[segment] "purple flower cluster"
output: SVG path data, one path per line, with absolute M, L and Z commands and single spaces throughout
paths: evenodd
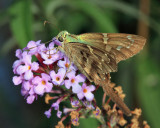
M 38 98 L 38 95 L 42 96 L 46 93 L 52 93 L 52 95 L 57 88 L 61 91 L 65 89 L 67 91 L 68 91 L 66 96 L 66 93 L 61 93 L 59 97 L 56 102 L 52 103 L 51 107 L 47 112 L 46 110 L 45 115 L 49 118 L 51 115 L 51 111 L 53 108 L 58 111 L 57 112 L 57 116 L 60 117 L 62 113 L 59 109 L 59 104 L 67 97 L 69 92 L 70 95 L 75 95 L 77 98 L 76 102 L 73 100 L 71 100 L 71 104 L 73 104 L 78 107 L 78 105 L 79 101 L 83 101 L 85 98 L 85 102 L 90 102 L 94 99 L 94 95 L 91 92 L 95 90 L 95 86 L 93 85 L 88 86 L 86 83 L 86 77 L 82 74 L 78 74 L 78 70 L 74 64 L 70 62 L 68 58 L 62 52 L 57 50 L 57 45 L 61 45 L 59 44 L 61 43 L 54 39 L 48 46 L 42 43 L 40 44 L 41 41 L 36 41 L 38 42 L 32 41 L 28 42 L 27 47 L 26 47 L 22 50 L 18 49 L 17 51 L 16 49 L 16 57 L 19 59 L 14 62 L 13 67 L 13 71 L 16 76 L 13 77 L 13 83 L 16 85 L 22 85 L 21 88 L 21 93 L 25 98 L 28 104 L 32 104 L 34 100 Z M 35 59 L 36 56 L 36 61 Z

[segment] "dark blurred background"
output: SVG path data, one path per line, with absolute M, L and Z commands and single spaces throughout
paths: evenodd
M 124 93 L 127 95 L 125 99 L 126 104 L 133 110 L 135 107 L 142 108 L 142 116 L 141 120 L 146 120 L 152 128 L 159 128 L 160 126 L 160 81 L 160 67 L 159 69 L 160 61 L 160 4 L 159 0 L 85 0 L 11 0 L 0 0 L 0 128 L 52 128 L 57 124 L 58 120 L 55 113 L 52 113 L 52 118 L 47 119 L 43 113 L 51 106 L 44 104 L 44 97 L 39 97 L 37 101 L 30 105 L 27 104 L 20 92 L 20 86 L 14 86 L 12 82 L 13 73 L 12 70 L 12 63 L 16 60 L 15 53 L 16 48 L 24 48 L 29 40 L 42 40 L 42 42 L 47 42 L 55 36 L 62 30 L 66 30 L 71 33 L 78 34 L 88 32 L 124 33 L 137 34 L 146 37 L 148 41 L 143 50 L 137 55 L 125 61 L 119 62 L 119 70 L 115 73 L 111 73 L 112 81 L 119 85 L 123 86 Z M 80 127 L 85 128 L 96 128 L 98 123 L 93 119 L 87 119 L 85 120 L 80 120 Z M 44 21 L 50 22 L 44 26 Z M 98 102 L 101 102 L 100 97 Z M 99 93 L 103 93 L 100 90 Z

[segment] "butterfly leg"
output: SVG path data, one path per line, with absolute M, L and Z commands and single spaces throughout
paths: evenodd
M 66 72 L 61 83 L 63 82 L 68 72 L 72 71 L 70 70 L 69 69 L 71 65 L 71 62 L 70 62 Z

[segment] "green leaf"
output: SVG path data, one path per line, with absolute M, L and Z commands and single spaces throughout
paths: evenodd
M 143 56 L 143 58 L 140 58 L 138 62 L 139 62 L 138 65 L 137 69 L 138 69 L 137 75 L 138 79 L 137 83 L 137 92 L 140 98 L 139 101 L 141 105 L 142 109 L 142 115 L 143 115 L 148 118 L 144 120 L 148 120 L 151 122 L 147 122 L 151 125 L 151 127 L 155 128 L 159 128 L 160 124 L 159 120 L 160 110 L 159 112 L 160 106 L 159 98 L 160 96 L 160 78 L 160 74 L 159 65 L 157 65 L 153 59 L 152 60 L 150 56 L 146 57 Z
M 21 0 L 23 1 L 19 1 L 13 4 L 13 6 L 9 9 L 9 13 L 11 17 L 10 24 L 13 35 L 16 39 L 17 40 L 20 47 L 23 48 L 25 47 L 28 41 L 33 40 L 33 36 L 32 23 L 32 19 L 31 4 L 31 0 Z
M 115 0 L 105 0 L 107 1 L 99 0 L 88 0 L 94 2 L 103 7 L 106 8 L 119 11 L 122 12 L 127 15 L 131 17 L 133 17 L 137 19 L 140 19 L 146 24 L 150 27 L 156 32 L 160 35 L 160 26 L 159 22 L 158 22 L 154 19 L 151 17 L 150 17 L 139 11 L 140 10 L 132 6 L 131 5 L 121 1 Z
M 80 119 L 79 123 L 81 124 L 77 127 L 82 128 L 97 128 L 99 124 L 98 125 L 98 121 L 94 118 L 87 118 L 83 119 Z
M 46 10 L 46 14 L 48 18 L 52 17 L 52 21 L 56 24 L 58 23 L 57 16 L 55 19 L 55 14 L 57 10 L 56 9 L 62 8 L 61 10 L 66 8 L 63 7 L 69 8 L 70 10 L 75 12 L 76 11 L 81 13 L 82 17 L 87 16 L 87 17 L 92 19 L 92 20 L 95 24 L 96 25 L 92 27 L 95 28 L 93 27 L 97 26 L 101 32 L 108 32 L 112 33 L 113 32 L 117 32 L 117 30 L 114 21 L 113 23 L 113 18 L 111 16 L 109 11 L 103 10 L 97 5 L 95 3 L 82 0 L 70 1 L 61 0 L 57 1 L 52 1 L 48 3 Z M 76 17 L 72 17 L 73 22 L 74 21 Z M 65 18 L 64 16 L 64 19 L 66 22 Z M 76 24 L 79 25 L 79 23 Z M 70 15 L 72 15 L 71 13 Z

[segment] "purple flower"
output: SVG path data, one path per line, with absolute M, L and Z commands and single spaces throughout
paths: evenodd
M 42 95 L 46 92 L 50 92 L 52 89 L 52 83 L 48 82 L 51 80 L 50 76 L 44 73 L 42 73 L 40 78 L 39 76 L 34 77 L 34 79 L 32 81 L 33 84 L 37 86 L 34 86 L 34 90 L 36 94 Z
M 53 103 L 51 107 L 55 109 L 56 110 L 60 109 L 59 108 L 59 105 L 60 101 L 58 99 L 57 102 Z
M 80 75 L 75 76 L 76 72 L 74 70 L 72 71 L 68 73 L 67 72 L 67 77 L 70 79 L 66 80 L 65 81 L 65 85 L 68 90 L 72 85 L 72 91 L 75 93 L 79 93 L 80 89 L 81 91 L 81 86 L 79 84 L 80 82 L 84 82 L 86 78 L 83 74 L 78 74 Z
M 50 73 L 50 75 L 52 79 L 52 83 L 56 85 L 62 85 L 63 84 L 63 80 L 66 72 L 66 70 L 62 68 L 61 67 L 58 71 L 57 75 L 53 69 Z
M 49 44 L 49 46 L 45 52 L 41 52 L 41 56 L 44 60 L 43 63 L 49 65 L 53 63 L 58 60 L 63 58 L 63 54 L 59 51 L 57 53 L 57 49 L 54 48 L 54 43 L 53 42 Z
M 59 109 L 59 105 L 63 98 L 58 99 L 55 103 L 52 104 L 51 108 L 54 108 L 54 110 L 57 110 L 57 117 L 60 118 L 62 113 Z
M 29 95 L 26 100 L 27 100 L 28 105 L 29 104 L 32 104 L 35 99 L 35 95 Z
M 44 113 L 47 117 L 48 118 L 52 117 L 51 116 L 51 109 L 49 109 L 49 110 L 44 112 Z
M 28 104 L 32 104 L 36 97 L 37 96 L 34 91 L 34 86 L 36 85 L 33 85 L 31 80 L 27 81 L 23 81 L 21 91 L 21 93 L 24 97 L 25 95 L 26 100 Z
M 62 112 L 58 110 L 57 113 L 57 117 L 60 118 L 61 118 Z
M 16 70 L 17 74 L 21 75 L 24 74 L 24 79 L 27 80 L 31 80 L 29 79 L 33 78 L 33 74 L 32 70 L 36 71 L 37 69 L 38 71 L 39 65 L 37 62 L 33 62 L 32 64 L 31 59 L 32 59 L 31 55 L 29 55 L 26 51 L 22 53 L 23 58 L 22 59 L 23 64 L 24 62 L 23 66 L 22 64 L 18 66 Z
M 94 96 L 91 92 L 95 90 L 95 86 L 92 85 L 88 86 L 87 87 L 86 83 L 83 83 L 81 91 L 77 94 L 77 95 L 80 100 L 84 98 L 85 97 L 88 101 L 92 101 L 94 97 Z
M 70 62 L 68 58 L 69 57 L 64 56 L 64 61 L 60 60 L 58 62 L 58 66 L 61 68 L 63 68 L 67 70 L 69 68 L 70 71 L 71 70 L 75 70 L 76 72 L 77 69 L 75 65 L 71 62 L 73 64 L 70 65 Z M 71 66 L 69 67 L 69 66 L 69 65 Z
M 37 41 L 36 42 L 34 41 L 29 41 L 26 48 L 23 49 L 25 50 L 29 50 L 29 54 L 32 55 L 34 55 L 46 49 L 45 44 L 40 44 L 41 40 Z
M 14 85 L 18 85 L 22 83 L 23 79 L 23 77 L 21 76 L 14 76 L 12 80 L 14 84 Z
M 73 100 L 75 101 L 71 101 L 72 108 L 73 107 L 79 107 L 80 103 L 79 100 Z
M 22 58 L 22 50 L 21 49 L 17 49 L 16 52 L 16 57 L 20 59 Z
M 17 67 L 18 67 L 22 64 L 22 60 L 16 60 L 15 62 L 14 60 L 13 66 L 12 66 L 14 74 L 17 74 Z

